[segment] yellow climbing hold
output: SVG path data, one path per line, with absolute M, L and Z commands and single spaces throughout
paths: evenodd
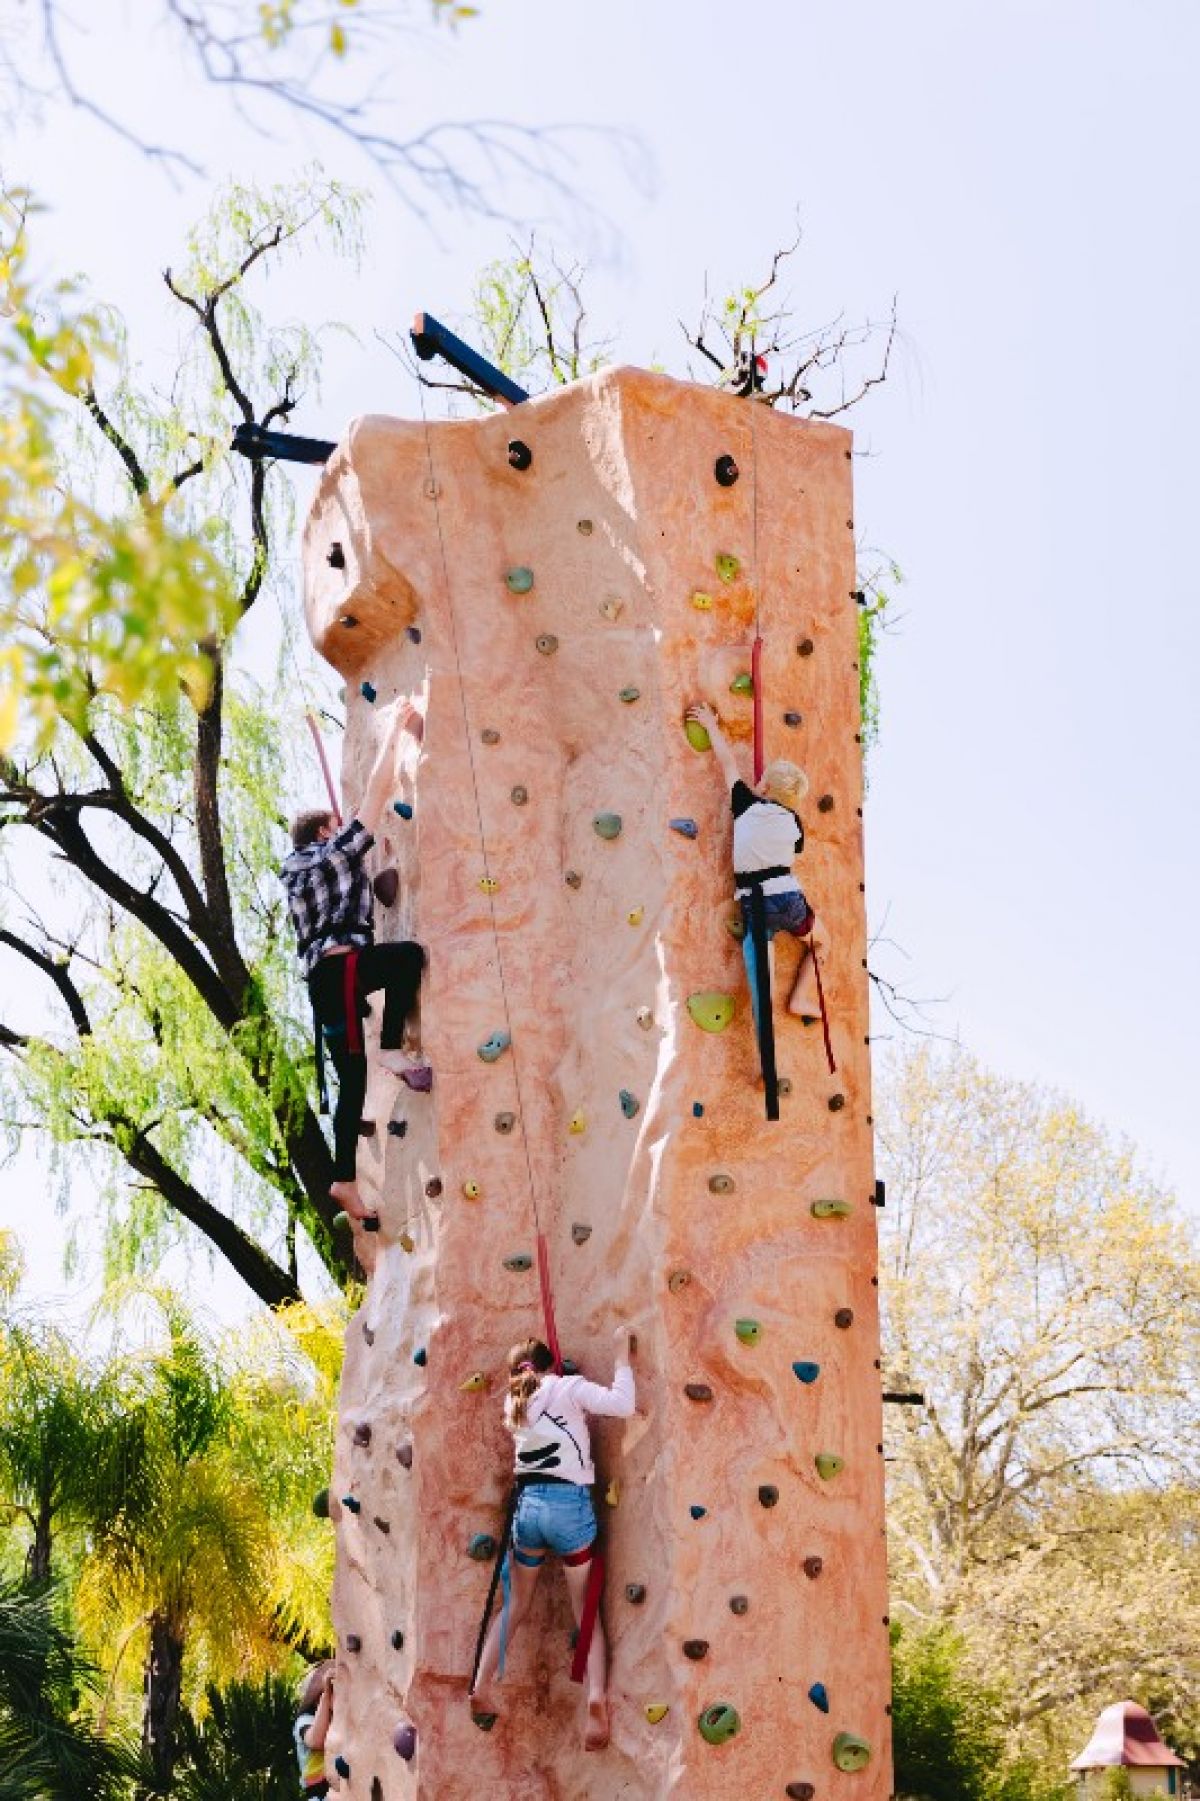
M 703 1030 L 710 1033 L 718 1033 L 724 1031 L 734 1018 L 736 1010 L 736 1000 L 733 995 L 714 991 L 705 991 L 694 994 L 688 998 L 687 1006 L 692 1019 Z
M 647 1721 L 652 1724 L 658 1724 L 664 1719 L 669 1711 L 669 1705 L 662 1703 L 646 1704 L 644 1711 Z
M 689 719 L 685 721 L 684 728 L 688 742 L 692 749 L 699 753 L 711 750 L 711 739 L 707 729 L 697 721 Z
M 480 1198 L 482 1190 L 479 1182 L 474 1179 L 467 1179 L 462 1186 L 463 1197 L 472 1201 Z
M 605 1500 L 607 1505 L 614 1508 L 618 1506 L 620 1498 L 621 1488 L 619 1479 L 614 1478 L 609 1484 L 605 1492 Z
M 644 917 L 644 907 L 640 905 L 630 910 L 627 915 L 627 919 L 630 926 L 639 926 Z
M 496 893 L 498 890 L 499 884 L 497 880 L 488 876 L 484 876 L 479 879 L 479 887 L 482 892 L 489 895 Z
M 696 610 L 707 611 L 711 610 L 713 606 L 713 598 L 710 594 L 696 589 L 691 596 L 691 604 Z
M 810 1212 L 818 1220 L 849 1217 L 853 1212 L 852 1203 L 843 1199 L 820 1199 L 811 1203 Z
M 574 1135 L 582 1135 L 586 1130 L 586 1119 L 582 1110 L 578 1110 L 572 1115 L 569 1125 L 569 1132 Z
M 466 1393 L 478 1393 L 486 1390 L 488 1386 L 487 1376 L 481 1371 L 474 1371 L 460 1385 L 460 1391 Z
M 415 1250 L 415 1242 L 407 1231 L 402 1231 L 399 1236 L 398 1242 L 402 1250 L 410 1254 Z

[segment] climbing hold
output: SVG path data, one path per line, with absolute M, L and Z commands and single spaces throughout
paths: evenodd
M 581 535 L 591 535 L 594 529 L 593 522 L 589 519 L 580 519 L 577 523 L 577 529 Z
M 735 1594 L 729 1601 L 730 1610 L 737 1616 L 741 1617 L 749 1612 L 749 1600 L 747 1596 L 740 1594 Z
M 573 1135 L 582 1135 L 586 1130 L 586 1119 L 581 1109 L 577 1110 L 570 1118 L 568 1130 Z
M 425 1367 L 427 1363 L 427 1350 L 423 1347 L 419 1347 L 413 1351 L 413 1361 L 416 1366 L 421 1367 Z
M 696 821 L 689 817 L 672 818 L 669 822 L 671 829 L 684 836 L 693 840 L 698 837 L 698 827 Z
M 817 1362 L 805 1361 L 795 1361 L 792 1365 L 793 1372 L 802 1383 L 809 1385 L 815 1382 L 820 1372 L 820 1366 Z
M 644 1602 L 646 1595 L 646 1589 L 644 1585 L 639 1583 L 631 1583 L 626 1585 L 625 1593 L 627 1601 L 634 1605 L 639 1605 Z
M 625 1119 L 631 1119 L 637 1115 L 640 1107 L 640 1101 L 628 1090 L 622 1089 L 619 1094 L 620 1106 Z
M 404 1634 L 399 1628 L 392 1632 L 390 1641 L 391 1645 L 394 1650 L 401 1650 L 404 1645 Z
M 649 1030 L 653 1023 L 653 1010 L 647 1006 L 642 1006 L 637 1009 L 635 1016 L 637 1024 L 644 1030 Z
M 737 482 L 739 475 L 738 465 L 732 455 L 724 454 L 716 459 L 714 466 L 714 474 L 718 485 L 727 488 L 732 486 Z
M 802 716 L 800 712 L 792 710 L 784 712 L 783 718 L 785 725 L 791 728 L 798 728 L 802 723 Z
M 818 800 L 818 810 L 822 813 L 827 813 L 833 810 L 835 804 L 833 795 L 825 794 Z
M 406 634 L 410 641 L 420 644 L 422 637 L 421 629 L 414 625 L 409 625 L 406 629 Z
M 495 1557 L 498 1548 L 496 1539 L 490 1534 L 482 1532 L 473 1535 L 468 1543 L 467 1554 L 472 1560 L 480 1562 L 489 1561 Z
M 344 1211 L 339 1211 L 333 1216 L 332 1225 L 335 1230 L 339 1230 L 350 1225 L 350 1216 Z
M 533 1264 L 533 1257 L 527 1253 L 517 1253 L 503 1259 L 503 1267 L 507 1270 L 514 1273 L 524 1273 L 530 1270 Z
M 684 1655 L 691 1661 L 702 1661 L 707 1654 L 709 1647 L 709 1642 L 701 1639 L 692 1639 L 684 1642 L 682 1647 Z
M 692 1019 L 703 1030 L 710 1033 L 718 1033 L 724 1031 L 734 1018 L 736 1010 L 736 1000 L 734 996 L 716 991 L 702 991 L 689 996 L 687 1006 Z
M 535 647 L 540 654 L 547 656 L 554 654 L 558 648 L 559 642 L 555 634 L 539 634 L 535 640 Z
M 679 1292 L 690 1283 L 690 1274 L 687 1270 L 678 1269 L 669 1274 L 668 1285 L 670 1292 L 675 1293 Z
M 785 1789 L 785 1794 L 789 1801 L 815 1801 L 816 1790 L 812 1784 L 806 1781 L 788 1783 Z
M 516 785 L 510 791 L 510 798 L 513 804 L 517 806 L 522 806 L 526 805 L 529 797 L 527 788 L 522 785 Z
M 828 1481 L 840 1474 L 844 1467 L 844 1458 L 832 1453 L 819 1453 L 814 1460 L 818 1473 L 822 1480 Z
M 740 559 L 731 553 L 718 553 L 715 559 L 715 566 L 719 579 L 727 585 L 733 584 L 741 570 Z
M 692 749 L 699 753 L 710 751 L 712 747 L 709 732 L 697 721 L 689 719 L 684 721 L 684 729 L 687 740 Z
M 361 1513 L 361 1503 L 353 1494 L 348 1494 L 341 1497 L 342 1504 L 349 1513 L 356 1515 Z
M 399 891 L 399 872 L 394 868 L 388 868 L 381 871 L 374 877 L 372 885 L 375 896 L 382 906 L 391 907 L 396 901 Z
M 483 1713 L 472 1711 L 471 1716 L 472 1723 L 476 1725 L 481 1731 L 490 1732 L 494 1727 L 499 1716 L 495 1713 Z
M 735 1333 L 738 1339 L 743 1343 L 751 1345 L 757 1344 L 761 1335 L 761 1326 L 759 1321 L 751 1318 L 740 1318 L 735 1321 Z
M 645 1706 L 644 1710 L 647 1721 L 652 1724 L 658 1724 L 664 1719 L 669 1711 L 669 1705 L 662 1703 L 652 1703 Z
M 758 1498 L 761 1505 L 767 1509 L 773 1508 L 779 1500 L 779 1490 L 773 1485 L 765 1484 L 758 1487 Z
M 477 1049 L 477 1056 L 486 1063 L 495 1063 L 511 1044 L 511 1034 L 506 1030 L 500 1030 L 492 1033 Z
M 709 1177 L 708 1183 L 709 1190 L 716 1194 L 726 1195 L 735 1191 L 736 1184 L 732 1176 L 724 1172 L 718 1172 Z
M 845 1106 L 845 1096 L 840 1093 L 836 1093 L 828 1098 L 828 1109 L 832 1112 L 841 1111 Z
M 347 629 L 352 629 L 358 626 L 358 621 L 356 617 L 348 612 L 339 616 L 338 623 L 343 627 Z M 344 690 L 342 690 L 340 697 L 344 699 Z
M 620 1480 L 615 1478 L 609 1483 L 605 1493 L 605 1501 L 607 1505 L 614 1508 L 619 1505 L 621 1490 Z
M 600 838 L 607 840 L 614 840 L 620 835 L 623 823 L 620 814 L 602 812 L 594 815 L 592 821 L 593 829 Z
M 500 733 L 493 728 L 484 728 L 481 732 L 481 739 L 483 743 L 490 746 L 494 746 L 500 742 Z
M 846 1732 L 841 1732 L 834 1739 L 832 1750 L 832 1757 L 835 1767 L 843 1773 L 855 1773 L 865 1768 L 870 1761 L 871 1751 L 868 1743 L 856 1735 Z
M 590 1238 L 593 1229 L 591 1225 L 582 1223 L 574 1223 L 571 1229 L 571 1234 L 573 1241 L 576 1245 L 582 1245 Z
M 403 801 L 397 801 L 393 803 L 393 809 L 398 816 L 407 821 L 412 819 L 413 815 L 413 808 L 411 804 Z
M 811 1204 L 810 1211 L 813 1217 L 819 1220 L 850 1217 L 853 1210 L 851 1203 L 843 1199 L 823 1199 L 815 1201 Z
M 336 569 L 343 569 L 346 565 L 345 553 L 342 544 L 336 540 L 331 542 L 330 547 L 326 555 L 327 564 Z
M 563 1364 L 562 1373 L 565 1375 L 572 1375 L 580 1373 L 579 1366 L 575 1360 L 568 1357 L 563 1359 Z
M 411 1442 L 407 1441 L 396 1447 L 396 1457 L 402 1468 L 410 1471 L 413 1461 L 413 1448 Z
M 363 1320 L 362 1327 L 363 1336 L 368 1346 L 373 1346 L 376 1334 L 374 1330 Z
M 377 697 L 377 691 L 370 681 L 364 680 L 360 686 L 360 693 L 367 702 L 373 704 Z
M 693 1117 L 700 1118 L 704 1116 L 704 1106 L 702 1102 L 697 1101 L 693 1103 L 692 1109 Z
M 599 610 L 602 616 L 611 622 L 615 622 L 620 616 L 624 608 L 624 601 L 617 597 L 610 597 L 600 603 Z
M 706 1384 L 693 1382 L 684 1385 L 684 1393 L 691 1400 L 697 1402 L 711 1402 L 714 1397 L 712 1388 Z
M 533 454 L 529 446 L 518 438 L 509 442 L 507 451 L 509 465 L 520 472 L 527 469 L 532 465 Z
M 740 1717 L 732 1704 L 721 1702 L 708 1708 L 699 1717 L 698 1724 L 701 1735 L 709 1744 L 717 1745 L 723 1744 L 736 1735 L 741 1726 Z
M 619 699 L 626 704 L 630 704 L 637 701 L 640 697 L 640 689 L 635 686 L 627 686 L 620 690 L 619 695 Z
M 730 693 L 742 695 L 753 695 L 754 689 L 753 676 L 747 672 L 743 672 L 736 675 L 730 685 Z
M 513 1131 L 515 1124 L 515 1114 L 508 1111 L 501 1111 L 494 1114 L 494 1127 L 497 1132 L 503 1135 L 508 1135 Z
M 426 1182 L 424 1191 L 427 1198 L 434 1199 L 439 1198 L 443 1191 L 443 1184 L 441 1178 L 433 1177 Z
M 823 1568 L 823 1559 L 816 1555 L 805 1558 L 803 1565 L 803 1569 L 807 1578 L 814 1581 L 821 1575 Z
M 692 606 L 697 610 L 706 611 L 711 610 L 713 605 L 713 597 L 705 591 L 695 590 L 690 597 Z
M 355 1427 L 353 1437 L 354 1446 L 365 1447 L 371 1443 L 372 1435 L 372 1429 L 370 1423 L 365 1421 L 359 1421 Z
M 848 1329 L 853 1323 L 854 1316 L 852 1309 L 843 1306 L 836 1311 L 834 1317 L 834 1325 L 840 1329 Z
M 398 1241 L 400 1248 L 407 1254 L 411 1254 L 415 1249 L 415 1242 L 411 1235 L 405 1230 L 399 1234 Z
M 577 872 L 573 870 L 567 870 L 564 875 L 564 879 L 567 885 L 574 890 L 578 890 L 582 884 L 582 876 Z
M 828 1696 L 824 1683 L 817 1682 L 812 1685 L 808 1691 L 808 1697 L 815 1707 L 825 1714 L 829 1713 L 829 1703 Z
M 319 1518 L 326 1519 L 330 1517 L 330 1500 L 329 1489 L 325 1487 L 318 1491 L 312 1502 L 312 1513 Z
M 498 880 L 486 875 L 479 878 L 478 882 L 478 886 L 481 891 L 488 895 L 493 895 L 498 891 L 499 885 Z
M 369 1119 L 363 1119 L 359 1121 L 358 1130 L 358 1136 L 361 1138 L 370 1138 L 375 1136 L 376 1132 L 376 1125 L 374 1121 Z
M 644 917 L 644 907 L 640 905 L 630 910 L 627 915 L 627 920 L 630 925 L 634 927 L 638 926 L 642 921 Z
M 880 1209 L 886 1206 L 886 1189 L 885 1182 L 881 1179 L 876 1179 L 874 1193 L 870 1198 L 871 1204 Z
M 336 1773 L 345 1780 L 350 1778 L 351 1772 L 351 1766 L 344 1756 L 339 1754 L 334 1760 L 334 1765 Z
M 706 1516 L 707 1510 L 704 1506 L 697 1504 L 692 1504 L 689 1508 L 689 1512 L 692 1519 L 697 1521 Z
M 534 583 L 533 570 L 526 566 L 517 566 L 508 571 L 505 578 L 508 589 L 515 594 L 525 594 L 532 590 Z
M 392 1120 L 388 1122 L 387 1129 L 388 1135 L 397 1138 L 403 1138 L 407 1132 L 407 1121 L 403 1120 Z
M 480 1198 L 482 1190 L 480 1184 L 474 1179 L 466 1179 L 462 1185 L 462 1191 L 464 1198 L 474 1201 Z
M 814 644 L 812 639 L 806 637 L 797 641 L 797 654 L 802 657 L 807 657 L 813 654 Z
M 474 1371 L 459 1384 L 460 1392 L 469 1393 L 478 1393 L 486 1390 L 488 1385 L 486 1373 L 479 1371 Z
M 345 1639 L 345 1648 L 348 1653 L 356 1653 L 361 1652 L 362 1645 L 362 1641 L 360 1636 L 356 1634 L 348 1634 Z
M 404 1723 L 396 1727 L 393 1737 L 394 1748 L 398 1755 L 406 1762 L 410 1762 L 415 1754 L 417 1740 L 416 1729 L 409 1723 Z

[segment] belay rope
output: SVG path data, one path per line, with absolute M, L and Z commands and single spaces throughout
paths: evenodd
M 531 1157 L 525 1130 L 518 1047 L 513 1032 L 504 962 L 489 866 L 486 833 L 457 630 L 431 434 L 422 384 L 417 377 L 431 499 L 434 504 L 443 588 L 450 631 L 490 917 L 505 1023 L 512 1056 L 517 1113 L 527 1169 L 530 1201 L 534 1220 L 538 1273 L 546 1343 L 552 1355 L 555 1373 L 562 1374 L 563 1362 L 557 1331 L 546 1238 L 541 1223 Z M 503 1531 L 477 1637 L 470 1684 L 474 1687 L 498 1588 L 503 1587 L 499 1674 L 503 1674 L 511 1599 L 509 1560 L 519 1487 L 514 1483 L 509 1499 Z M 586 1668 L 603 1586 L 604 1560 L 597 1547 L 593 1545 L 589 1578 L 571 1670 L 571 1680 L 581 1683 Z

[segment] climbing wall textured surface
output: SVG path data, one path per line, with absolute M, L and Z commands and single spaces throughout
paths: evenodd
M 618 368 L 491 418 L 430 426 L 373 416 L 355 422 L 327 465 L 306 527 L 305 564 L 310 632 L 348 684 L 347 799 L 359 792 L 391 699 L 410 696 L 426 723 L 401 739 L 396 805 L 374 854 L 376 872 L 399 870 L 399 896 L 376 909 L 379 938 L 414 936 L 428 948 L 421 1039 L 437 1073 L 432 1094 L 412 1094 L 373 1066 L 359 1174 L 383 1231 L 358 1240 L 370 1287 L 348 1339 L 332 1506 L 338 1541 L 336 1743 L 349 1795 L 367 1798 L 802 1797 L 882 1801 L 891 1791 L 880 1377 L 864 915 L 850 435 L 643 371 Z M 508 1346 L 541 1326 L 535 1243 L 545 1233 L 563 1352 L 606 1382 L 618 1322 L 638 1331 L 637 1416 L 597 1427 L 597 1504 L 610 1567 L 603 1613 L 612 1649 L 612 1746 L 583 1752 L 581 1691 L 568 1682 L 570 1619 L 561 1575 L 550 1575 L 510 1659 L 505 1710 L 487 1735 L 469 1721 L 465 1688 L 489 1572 L 483 1535 L 500 1535 L 511 1451 L 499 1417 Z M 782 1119 L 767 1124 L 731 896 L 729 803 L 712 755 L 693 749 L 682 723 L 688 701 L 711 700 L 750 772 L 757 607 L 766 756 L 792 756 L 811 776 L 800 877 L 832 938 L 824 972 L 839 1073 L 829 1076 L 820 1035 L 782 1011 L 797 956 L 794 940 L 778 940 L 776 1026 Z

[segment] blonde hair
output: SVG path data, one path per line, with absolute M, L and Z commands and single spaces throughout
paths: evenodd
M 809 785 L 807 775 L 798 765 L 786 759 L 775 759 L 765 767 L 758 789 L 767 798 L 775 801 L 795 811 L 808 793 Z
M 544 1342 L 534 1337 L 512 1347 L 508 1359 L 509 1372 L 507 1409 L 509 1424 L 515 1428 L 525 1425 L 530 1401 L 540 1385 L 542 1376 L 553 1368 L 553 1354 Z
M 312 1668 L 302 1682 L 299 1693 L 299 1705 L 302 1712 L 314 1711 L 318 1705 L 323 1694 L 335 1670 L 335 1661 L 330 1659 L 323 1661 Z

